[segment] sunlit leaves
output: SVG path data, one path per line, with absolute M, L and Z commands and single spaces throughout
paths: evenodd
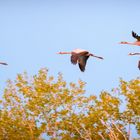
M 139 133 L 140 133 L 140 125 L 139 121 L 140 111 L 140 79 L 138 78 L 128 82 L 121 80 L 119 89 L 117 88 L 118 93 L 110 93 L 106 91 L 101 92 L 98 97 L 94 95 L 89 96 L 85 96 L 86 92 L 85 89 L 86 83 L 80 80 L 76 83 L 75 82 L 67 83 L 60 72 L 56 78 L 52 77 L 54 76 L 49 76 L 48 70 L 44 68 L 39 71 L 35 76 L 29 77 L 26 72 L 22 74 L 18 74 L 15 81 L 8 81 L 3 96 L 3 98 L 0 102 L 1 109 L 0 114 L 0 139 L 10 139 L 37 140 L 41 139 L 42 134 L 46 133 L 53 140 L 98 140 L 102 139 L 109 140 L 122 140 L 129 137 L 126 134 L 127 132 L 125 128 L 126 125 L 131 124 L 135 124 Z M 120 107 L 122 104 L 126 104 L 126 109 L 122 112 L 120 111 Z M 123 95 L 127 102 L 122 102 L 120 97 Z
M 140 120 L 140 78 L 136 78 L 138 79 L 131 80 L 130 82 L 127 82 L 123 80 L 121 80 L 120 91 L 121 94 L 125 96 L 125 100 L 127 101 L 126 107 L 127 105 L 126 111 L 123 112 L 123 117 L 124 115 L 128 117 L 125 117 L 125 120 L 129 123 L 137 124 L 136 125 L 137 129 L 139 134 L 140 134 L 140 122 L 139 124 Z

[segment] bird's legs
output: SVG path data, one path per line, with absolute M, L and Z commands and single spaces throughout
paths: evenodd
M 93 54 L 90 54 L 90 56 L 100 59 L 105 59 L 103 57 L 97 56 Z

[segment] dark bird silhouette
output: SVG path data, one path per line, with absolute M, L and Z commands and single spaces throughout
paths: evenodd
M 138 40 L 136 41 L 140 41 L 140 36 L 137 35 L 139 34 L 136 34 L 133 30 L 132 32 L 132 36 L 136 39 Z
M 0 62 L 0 64 L 4 65 L 8 65 L 8 64 L 4 62 Z
M 56 54 L 71 54 L 71 63 L 75 65 L 78 63 L 80 69 L 83 73 L 85 70 L 86 64 L 89 57 L 91 56 L 99 59 L 103 59 L 103 57 L 97 56 L 88 52 L 88 51 L 81 49 L 76 49 L 71 52 L 59 52 Z

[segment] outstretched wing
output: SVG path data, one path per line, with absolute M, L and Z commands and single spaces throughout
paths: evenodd
M 132 36 L 138 40 L 136 41 L 140 41 L 140 35 L 139 37 L 137 33 L 136 35 L 136 33 L 132 31 Z
M 78 61 L 79 67 L 82 72 L 86 71 L 85 70 L 85 68 L 88 58 L 90 57 L 88 56 L 79 56 Z
M 77 64 L 78 59 L 78 55 L 74 54 L 72 54 L 71 57 L 71 63 L 75 65 Z

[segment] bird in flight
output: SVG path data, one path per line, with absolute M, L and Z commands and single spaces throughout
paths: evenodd
M 8 64 L 4 62 L 0 62 L 0 64 L 4 65 L 8 65 Z
M 140 53 L 130 53 L 127 55 L 140 55 Z M 139 71 L 140 69 L 140 61 L 139 59 L 138 65 Z
M 103 57 L 97 56 L 93 54 L 92 54 L 89 52 L 85 50 L 81 49 L 76 49 L 70 52 L 59 52 L 56 54 L 71 54 L 71 63 L 75 65 L 78 63 L 80 69 L 83 73 L 85 70 L 86 64 L 89 57 L 91 56 L 99 59 L 103 59 Z
M 134 42 L 129 42 L 123 41 L 119 43 L 121 44 L 126 44 L 133 45 L 140 46 L 140 36 L 136 33 L 133 31 L 132 32 L 132 36 L 137 40 Z

